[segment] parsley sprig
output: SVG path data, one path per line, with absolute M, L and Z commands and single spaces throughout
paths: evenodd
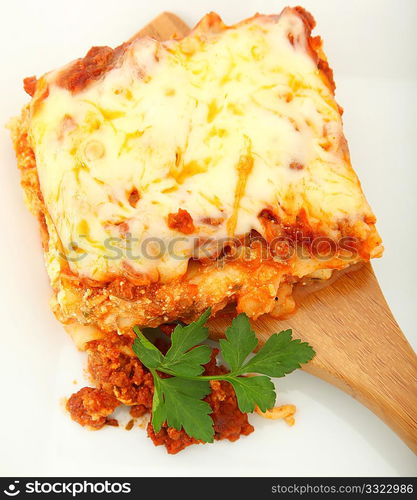
M 258 345 L 258 341 L 246 314 L 239 314 L 225 332 L 225 338 L 219 341 L 221 353 L 224 360 L 230 367 L 230 372 L 219 375 L 202 375 L 205 364 L 209 362 L 212 350 L 206 345 L 199 345 L 208 338 L 209 332 L 205 325 L 211 313 L 209 308 L 198 320 L 186 326 L 177 325 L 171 336 L 171 346 L 165 355 L 147 339 L 138 327 L 134 327 L 136 338 L 133 345 L 133 350 L 140 360 L 152 373 L 154 381 L 154 391 L 152 411 L 152 426 L 157 433 L 164 423 L 178 430 L 183 428 L 188 435 L 204 442 L 213 442 L 214 432 L 211 416 L 212 410 L 209 404 L 203 400 L 211 391 L 209 380 L 224 380 L 233 385 L 240 411 L 247 413 L 253 412 L 257 405 L 263 412 L 273 407 L 276 399 L 275 389 L 270 377 L 282 377 L 300 367 L 301 364 L 310 361 L 315 353 L 310 345 L 298 339 L 292 339 L 292 330 L 286 330 L 272 335 L 263 346 L 253 357 L 248 357 Z M 170 378 L 162 378 L 157 372 L 168 374 Z M 245 377 L 249 373 L 258 375 Z

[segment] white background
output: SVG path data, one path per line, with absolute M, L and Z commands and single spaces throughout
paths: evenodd
M 95 433 L 86 431 L 70 420 L 63 410 L 61 400 L 79 387 L 82 382 L 84 357 L 77 352 L 48 308 L 49 289 L 41 255 L 37 224 L 23 206 L 18 174 L 8 134 L 3 125 L 29 99 L 22 89 L 22 77 L 45 72 L 85 53 L 93 45 L 118 45 L 163 10 L 172 10 L 192 26 L 206 11 L 218 11 L 227 23 L 235 22 L 256 12 L 275 13 L 293 1 L 241 0 L 182 0 L 10 1 L 1 3 L 0 162 L 0 232 L 1 384 L 0 411 L 0 475 L 264 475 L 278 476 L 351 475 L 417 475 L 417 458 L 381 421 L 358 403 L 333 387 L 302 372 L 293 374 L 278 383 L 279 403 L 293 402 L 298 408 L 296 425 L 291 429 L 282 422 L 268 422 L 256 416 L 250 417 L 256 428 L 255 433 L 234 443 L 224 442 L 203 446 L 194 446 L 175 456 L 168 456 L 163 447 L 155 448 L 142 429 L 126 430 L 110 428 Z M 416 348 L 417 269 L 416 265 L 417 231 L 416 215 L 417 209 L 417 1 L 327 0 L 299 0 L 315 17 L 337 82 L 337 100 L 345 108 L 344 121 L 353 163 L 376 215 L 386 249 L 384 257 L 374 265 L 383 290 L 396 318 L 412 344 Z

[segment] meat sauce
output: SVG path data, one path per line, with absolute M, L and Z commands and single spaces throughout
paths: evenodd
M 73 93 L 79 92 L 86 88 L 90 83 L 99 79 L 108 71 L 115 67 L 119 58 L 126 47 L 122 45 L 114 49 L 107 46 L 93 47 L 89 50 L 85 57 L 74 61 L 59 74 L 56 83 L 63 88 L 68 90 Z
M 132 338 L 127 335 L 110 334 L 103 339 L 89 342 L 87 347 L 88 359 L 88 369 L 96 387 L 85 387 L 70 397 L 67 403 L 67 409 L 73 419 L 81 425 L 96 430 L 106 425 L 117 425 L 117 421 L 111 418 L 111 414 L 122 403 L 131 407 L 130 413 L 133 418 L 140 417 L 151 411 L 153 394 L 153 377 L 131 350 Z M 205 399 L 213 409 L 212 416 L 216 440 L 227 439 L 234 442 L 242 435 L 248 435 L 255 429 L 249 424 L 247 415 L 239 410 L 235 394 L 231 385 L 224 381 L 211 381 L 211 392 Z M 156 446 L 164 445 L 170 454 L 174 454 L 193 444 L 202 443 L 187 435 L 183 429 L 178 430 L 165 426 L 156 434 L 150 421 L 147 428 L 148 435 Z M 213 349 L 210 362 L 205 365 L 205 375 L 217 375 L 226 372 L 225 368 L 216 364 L 217 349 Z
M 168 227 L 176 230 L 184 234 L 191 234 L 195 231 L 195 227 L 191 215 L 185 210 L 179 209 L 177 213 L 172 213 L 168 214 Z

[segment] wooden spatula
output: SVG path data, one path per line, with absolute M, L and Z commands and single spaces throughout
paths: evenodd
M 295 337 L 309 342 L 316 350 L 316 357 L 304 369 L 342 389 L 360 401 L 380 417 L 417 453 L 417 358 L 393 317 L 381 291 L 371 266 L 367 264 L 342 276 L 324 288 L 299 287 L 295 293 L 299 307 L 296 313 L 286 320 L 277 320 L 265 316 L 252 324 L 261 342 L 265 341 L 270 334 L 292 327 Z M 189 32 L 188 26 L 176 16 L 170 13 L 163 13 L 149 24 L 134 37 L 147 35 L 157 39 L 164 40 L 185 35 Z M 229 320 L 224 317 L 212 320 L 210 327 L 214 339 L 222 335 Z

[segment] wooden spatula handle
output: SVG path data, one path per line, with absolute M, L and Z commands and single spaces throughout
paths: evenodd
M 381 326 L 381 342 L 377 348 L 370 342 L 362 343 L 352 367 L 352 362 L 346 362 L 352 371 L 346 375 L 346 369 L 342 366 L 338 371 L 334 366 L 328 367 L 313 364 L 305 367 L 307 371 L 337 386 L 357 399 L 377 415 L 398 434 L 409 447 L 417 454 L 417 372 L 415 355 L 401 342 L 396 329 L 386 330 Z M 399 342 L 393 347 L 396 338 Z
M 312 344 L 317 354 L 311 362 L 304 366 L 305 370 L 337 386 L 360 401 L 380 417 L 417 453 L 417 357 L 401 331 L 390 311 L 370 265 L 368 264 L 355 271 L 347 273 L 329 286 L 309 294 L 304 291 L 299 292 L 300 306 L 296 313 L 285 320 L 276 320 L 265 316 L 252 324 L 261 342 L 265 341 L 272 333 L 292 327 L 294 336 Z M 229 320 L 221 317 L 212 321 L 211 328 L 214 337 L 221 336 Z
M 161 41 L 184 36 L 191 30 L 179 17 L 172 13 L 168 12 L 164 12 L 134 35 L 130 40 L 133 40 L 139 37 L 148 36 Z
M 322 336 L 319 344 L 320 354 L 325 349 L 327 353 L 318 356 L 316 362 L 306 367 L 308 371 L 338 386 L 359 400 L 380 417 L 417 453 L 417 358 L 391 313 L 370 265 L 366 265 L 358 271 L 348 274 L 318 295 L 315 312 L 322 310 L 321 301 L 325 300 L 324 305 L 331 314 L 331 319 L 323 321 L 326 311 L 322 311 L 324 316 L 315 317 L 315 321 L 320 321 Z M 309 300 L 315 301 L 312 295 Z

